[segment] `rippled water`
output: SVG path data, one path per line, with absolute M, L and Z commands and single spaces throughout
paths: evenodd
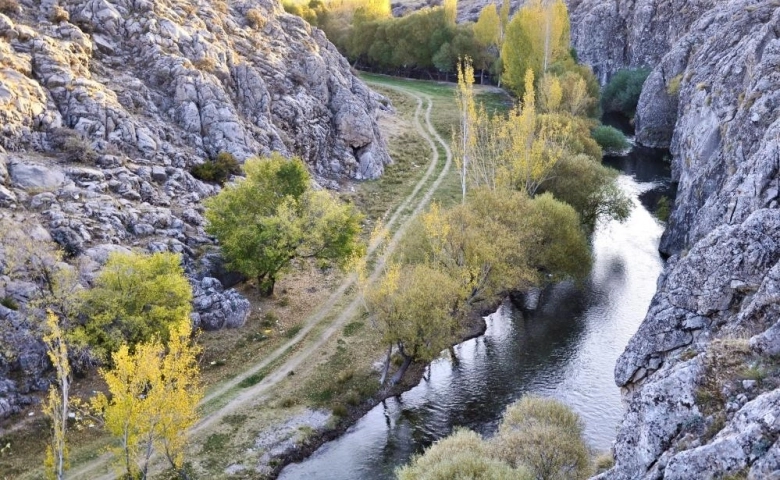
M 608 222 L 598 227 L 593 239 L 594 265 L 587 286 L 580 291 L 570 284 L 559 285 L 545 293 L 540 311 L 526 317 L 506 305 L 487 318 L 487 330 L 484 336 L 467 341 L 455 347 L 459 362 L 453 363 L 447 355 L 431 364 L 429 376 L 416 387 L 398 397 L 389 399 L 372 409 L 341 437 L 324 445 L 305 461 L 285 467 L 280 479 L 375 479 L 392 478 L 393 470 L 436 440 L 449 434 L 457 426 L 464 426 L 488 436 L 494 433 L 506 406 L 528 392 L 554 397 L 571 406 L 584 419 L 586 439 L 593 448 L 606 451 L 614 439 L 616 427 L 623 413 L 619 391 L 612 380 L 615 362 L 647 311 L 662 265 L 657 249 L 662 227 L 639 200 L 650 192 L 665 188 L 668 170 L 657 156 L 648 158 L 611 159 L 612 165 L 626 172 L 618 181 L 633 200 L 636 207 L 625 223 Z

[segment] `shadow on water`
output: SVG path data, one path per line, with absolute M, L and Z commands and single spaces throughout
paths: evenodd
M 431 364 L 429 376 L 414 388 L 375 407 L 339 438 L 325 444 L 304 462 L 285 467 L 280 479 L 392 479 L 393 470 L 436 440 L 450 434 L 455 427 L 464 426 L 487 436 L 493 435 L 508 404 L 529 393 L 558 398 L 572 408 L 583 418 L 586 439 L 593 448 L 606 451 L 614 439 L 616 427 L 623 413 L 619 390 L 614 383 L 613 374 L 615 361 L 643 319 L 655 289 L 655 281 L 663 265 L 656 248 L 663 228 L 640 201 L 641 195 L 668 185 L 668 166 L 657 155 L 646 160 L 610 159 L 611 165 L 627 172 L 619 177 L 619 184 L 632 199 L 635 207 L 626 223 L 606 222 L 598 226 L 593 238 L 594 267 L 583 288 L 570 283 L 559 284 L 545 290 L 539 311 L 526 315 L 507 304 L 488 317 L 486 334 L 455 346 L 458 362 L 451 361 L 447 353 Z

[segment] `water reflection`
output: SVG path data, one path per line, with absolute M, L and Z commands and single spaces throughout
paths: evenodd
M 639 201 L 640 194 L 657 187 L 663 175 L 654 173 L 652 168 L 628 169 L 640 177 L 639 182 L 627 175 L 620 176 L 620 184 L 633 199 L 635 207 L 626 223 L 609 222 L 599 226 L 593 239 L 594 265 L 589 280 L 583 289 L 567 282 L 545 291 L 540 310 L 527 316 L 506 305 L 487 318 L 487 330 L 484 336 L 460 344 L 455 349 L 459 361 L 455 363 L 442 357 L 430 366 L 430 378 L 400 397 L 387 400 L 370 411 L 341 437 L 324 445 L 303 463 L 287 466 L 280 479 L 371 479 L 392 478 L 393 469 L 437 439 L 447 435 L 457 426 L 465 426 L 488 436 L 494 433 L 506 406 L 524 394 L 533 393 L 558 398 L 572 407 L 584 419 L 586 439 L 596 449 L 607 449 L 614 438 L 615 429 L 623 412 L 619 392 L 613 381 L 614 363 L 643 318 L 655 289 L 655 282 L 662 265 L 656 249 L 663 228 Z

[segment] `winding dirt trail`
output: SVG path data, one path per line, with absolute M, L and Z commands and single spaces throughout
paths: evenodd
M 358 314 L 362 304 L 360 298 L 354 295 L 346 306 L 340 307 L 340 303 L 348 299 L 350 288 L 355 285 L 354 275 L 347 278 L 318 310 L 308 318 L 298 334 L 237 376 L 221 384 L 207 393 L 202 403 L 206 411 L 203 418 L 191 431 L 192 436 L 204 432 L 223 418 L 250 402 L 262 401 L 273 387 L 284 379 L 327 342 L 333 334 L 342 329 L 344 325 Z M 385 265 L 415 217 L 424 210 L 450 170 L 453 159 L 449 146 L 433 127 L 430 117 L 433 104 L 431 97 L 404 88 L 382 84 L 382 86 L 398 91 L 415 99 L 417 103 L 414 118 L 415 131 L 429 143 L 431 154 L 428 168 L 409 195 L 404 199 L 385 222 L 385 228 L 393 234 L 383 250 L 377 253 L 381 240 L 370 244 L 367 253 L 370 259 L 375 253 L 379 255 L 373 265 L 368 281 L 373 282 L 379 278 Z M 110 480 L 116 476 L 105 471 L 111 456 L 104 455 L 69 471 L 66 477 L 71 480 L 92 479 Z M 242 381 L 260 372 L 290 353 L 299 344 L 303 346 L 256 384 L 240 390 L 233 396 Z M 316 327 L 321 329 L 316 338 L 307 343 L 303 341 Z M 430 179 L 436 172 L 438 167 L 439 173 L 431 184 Z M 444 160 L 439 153 L 439 146 L 445 151 Z

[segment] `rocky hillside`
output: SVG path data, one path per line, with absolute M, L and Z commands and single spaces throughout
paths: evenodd
M 615 444 L 616 466 L 600 478 L 607 479 L 646 479 L 780 478 L 780 211 L 778 207 L 780 156 L 780 3 L 776 0 L 678 1 L 572 1 L 573 33 L 581 58 L 593 64 L 603 76 L 623 66 L 654 68 L 640 99 L 637 117 L 637 140 L 648 145 L 672 147 L 674 180 L 679 184 L 676 204 L 660 249 L 670 257 L 647 316 L 616 366 L 616 381 L 623 389 L 628 408 Z
M 385 100 L 369 90 L 321 33 L 299 18 L 285 14 L 277 1 L 87 0 L 50 1 L 2 0 L 0 4 L 0 220 L 5 230 L 17 228 L 40 241 L 53 240 L 63 248 L 71 264 L 87 265 L 81 276 L 85 284 L 110 251 L 132 247 L 182 253 L 195 291 L 195 325 L 209 329 L 243 325 L 249 311 L 249 303 L 233 290 L 224 291 L 219 256 L 206 253 L 214 243 L 204 234 L 201 201 L 219 188 L 193 178 L 188 169 L 224 151 L 240 160 L 274 151 L 303 157 L 320 183 L 334 185 L 341 179 L 369 179 L 378 177 L 389 160 L 374 117 Z M 27 394 L 48 384 L 42 375 L 47 366 L 44 352 L 24 314 L 0 305 L 0 418 L 9 416 L 30 400 Z M 0 276 L 0 296 L 24 307 L 36 286 L 21 280 Z

